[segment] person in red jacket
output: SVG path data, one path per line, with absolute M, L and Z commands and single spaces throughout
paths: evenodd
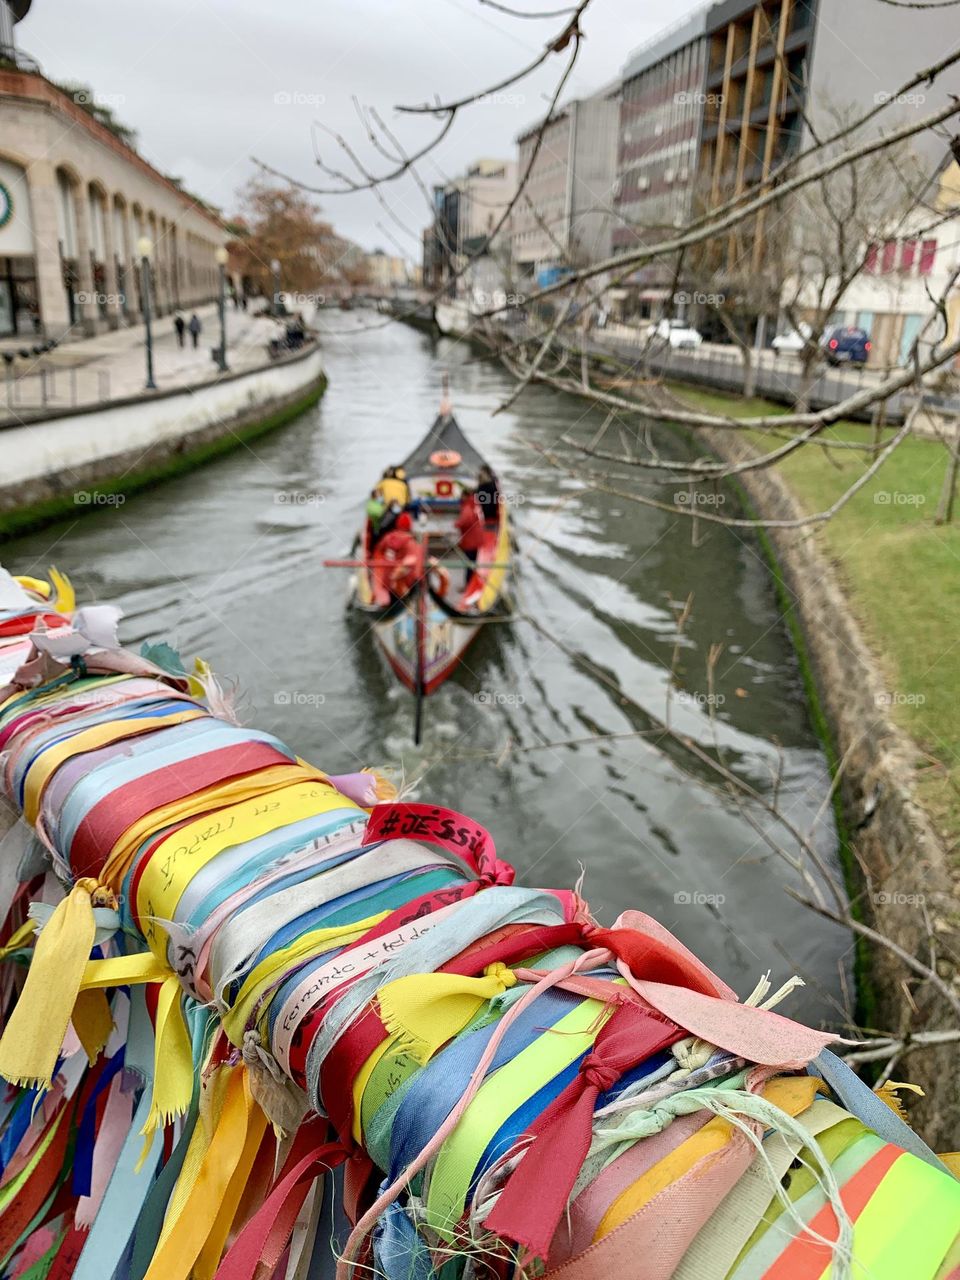
M 376 543 L 375 553 L 376 559 L 389 561 L 392 567 L 388 571 L 388 587 L 393 596 L 405 595 L 417 577 L 420 561 L 420 546 L 412 532 L 412 521 L 409 513 L 403 512 L 397 517 L 395 525 Z
M 464 588 L 468 585 L 478 558 L 478 554 L 483 542 L 484 528 L 483 516 L 476 501 L 474 490 L 465 488 L 462 492 L 460 510 L 455 526 L 459 533 L 458 548 L 467 561 Z

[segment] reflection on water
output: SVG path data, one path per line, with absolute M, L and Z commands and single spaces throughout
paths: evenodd
M 553 443 L 562 431 L 595 432 L 600 416 L 559 393 L 532 387 L 508 413 L 488 416 L 508 387 L 506 375 L 453 342 L 431 340 L 366 313 L 327 313 L 323 319 L 330 386 L 322 403 L 289 426 L 187 477 L 4 547 L 4 562 L 24 573 L 53 562 L 73 576 L 81 600 L 111 599 L 123 606 L 125 641 L 166 638 L 188 657 L 200 654 L 235 682 L 242 719 L 274 731 L 331 773 L 386 762 L 423 777 L 422 796 L 462 809 L 492 828 L 500 852 L 526 882 L 569 887 L 584 872 L 586 896 L 605 923 L 628 905 L 649 912 L 677 933 L 744 996 L 767 967 L 777 979 L 799 971 L 811 984 L 788 1004 L 788 1012 L 814 1019 L 835 1017 L 841 965 L 850 966 L 849 938 L 795 904 L 783 890 L 798 878 L 766 840 L 791 842 L 758 803 L 743 811 L 708 765 L 680 741 L 662 734 L 671 665 L 676 673 L 669 724 L 692 744 L 714 751 L 767 800 L 776 792 L 792 825 L 805 834 L 818 815 L 815 844 L 832 861 L 834 844 L 825 760 L 810 727 L 795 657 L 777 613 L 771 581 L 752 538 L 716 526 L 694 548 L 688 519 L 581 489 L 528 445 Z M 364 499 L 383 466 L 406 455 L 435 414 L 445 366 L 459 422 L 500 473 L 521 550 L 512 588 L 517 622 L 484 628 L 459 672 L 428 701 L 422 746 L 411 746 L 411 700 L 386 670 L 362 621 L 345 610 L 348 570 L 323 569 L 323 557 L 348 554 Z M 666 455 L 685 456 L 684 440 L 665 431 L 657 445 Z M 723 645 L 710 689 L 706 658 L 712 644 Z M 682 630 L 676 621 L 691 593 L 693 606 Z

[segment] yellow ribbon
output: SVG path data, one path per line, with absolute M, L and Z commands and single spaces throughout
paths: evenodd
M 380 1018 L 391 1035 L 368 1058 L 353 1082 L 353 1137 L 358 1143 L 362 1141 L 364 1095 L 375 1072 L 388 1058 L 399 1066 L 403 1059 L 424 1065 L 450 1040 L 465 1028 L 481 1007 L 517 983 L 516 975 L 499 960 L 486 967 L 483 976 L 473 978 L 454 974 L 436 973 L 407 976 L 384 985 L 377 994 Z
M 359 808 L 339 793 L 318 771 L 293 764 L 268 768 L 153 811 L 127 831 L 111 853 L 103 878 L 114 877 L 113 866 L 128 865 L 140 844 L 151 835 L 191 815 L 200 815 L 161 841 L 153 851 L 141 877 L 137 892 L 137 912 L 149 946 L 159 953 L 166 947 L 166 935 L 156 920 L 173 920 L 178 902 L 191 879 L 219 853 L 307 817 L 342 808 Z
M 22 992 L 0 1040 L 0 1076 L 23 1087 L 49 1085 L 80 989 L 85 967 L 95 939 L 95 923 L 91 898 L 103 892 L 97 881 L 83 877 L 59 904 L 38 936 L 32 960 Z
M 111 743 L 209 715 L 202 708 L 185 706 L 184 709 L 158 716 L 112 721 L 92 726 L 75 734 L 42 752 L 30 767 L 25 776 L 23 810 L 24 817 L 31 825 L 35 824 L 46 785 L 57 769 L 73 756 L 98 749 Z
M 247 1180 L 253 1160 L 266 1128 L 266 1119 L 253 1100 L 245 1067 L 240 1063 L 236 1068 L 222 1067 L 221 1071 L 229 1072 L 222 1111 L 188 1195 L 171 1227 L 162 1236 L 143 1280 L 186 1280 L 189 1275 L 204 1280 L 212 1276 L 211 1263 L 213 1253 L 222 1248 L 239 1200 L 236 1189 Z
M 37 928 L 37 921 L 28 918 L 11 936 L 7 944 L 0 948 L 0 961 L 4 960 L 20 949 L 24 948 L 33 936 Z
M 155 1064 L 151 1107 L 143 1132 L 148 1137 L 156 1128 L 165 1126 L 173 1117 L 184 1113 L 189 1107 L 193 1089 L 192 1047 L 181 1003 L 183 993 L 178 977 L 165 962 L 148 951 L 87 963 L 80 984 L 82 993 L 91 994 L 105 987 L 159 982 L 161 988 L 157 1006 L 155 1036 Z
M 313 930 L 290 943 L 284 948 L 265 957 L 247 976 L 233 1006 L 222 1018 L 223 1029 L 231 1043 L 239 1047 L 243 1042 L 243 1034 L 254 1014 L 259 1000 L 289 970 L 302 961 L 349 944 L 373 928 L 390 913 L 385 911 L 348 925 L 344 924 Z
M 395 1049 L 423 1064 L 427 1063 L 442 1045 L 462 1030 L 482 1005 L 516 983 L 516 974 L 501 962 L 495 962 L 484 969 L 484 976 L 471 978 L 455 974 L 439 973 L 414 975 L 398 979 L 383 986 L 377 994 L 381 1020 L 396 1040 Z

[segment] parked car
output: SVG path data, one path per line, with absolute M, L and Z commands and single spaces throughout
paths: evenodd
M 702 335 L 685 321 L 680 319 L 669 320 L 664 318 L 651 328 L 647 336 L 654 340 L 667 342 L 672 349 L 696 349 L 703 343 Z
M 812 335 L 812 328 L 804 321 L 800 321 L 796 328 L 790 328 L 787 332 L 775 335 L 770 346 L 779 353 L 798 353 L 802 351 Z
M 866 364 L 872 345 L 865 330 L 851 326 L 836 326 L 826 331 L 822 340 L 822 344 L 827 362 L 834 366 L 844 363 L 853 363 Z

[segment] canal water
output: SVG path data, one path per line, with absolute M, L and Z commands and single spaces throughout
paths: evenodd
M 625 907 L 641 908 L 666 924 L 745 997 L 768 968 L 777 983 L 796 972 L 808 981 L 783 1010 L 816 1022 L 838 1024 L 851 961 L 850 938 L 795 903 L 785 892 L 799 877 L 771 844 L 796 854 L 795 840 L 759 805 L 738 803 L 691 746 L 716 756 L 767 800 L 775 796 L 790 821 L 832 862 L 835 849 L 825 758 L 810 726 L 798 665 L 776 606 L 772 582 L 753 538 L 715 526 L 702 528 L 694 547 L 689 519 L 583 489 L 531 446 L 550 447 L 563 432 L 594 434 L 603 416 L 548 388 L 530 388 L 509 411 L 490 417 L 511 386 L 507 375 L 460 344 L 432 339 L 368 312 L 325 312 L 321 318 L 330 384 L 322 403 L 288 426 L 178 480 L 2 547 L 3 562 L 18 572 L 38 572 L 51 562 L 72 576 L 81 602 L 110 599 L 123 607 L 125 643 L 167 639 L 188 659 L 200 654 L 233 686 L 242 720 L 274 732 L 330 773 L 387 763 L 418 783 L 420 797 L 463 810 L 488 826 L 525 883 L 569 887 L 580 878 L 596 915 L 607 924 Z M 423 744 L 413 748 L 411 699 L 387 671 L 362 623 L 345 609 L 349 570 L 323 568 L 323 558 L 348 554 L 364 500 L 384 465 L 401 460 L 418 441 L 436 412 L 444 368 L 461 425 L 499 473 L 519 542 L 511 624 L 485 627 L 460 671 L 427 702 Z M 664 454 L 683 458 L 690 445 L 666 430 L 657 441 Z M 689 744 L 661 734 L 669 697 L 669 723 Z M 722 645 L 711 686 L 707 655 Z

